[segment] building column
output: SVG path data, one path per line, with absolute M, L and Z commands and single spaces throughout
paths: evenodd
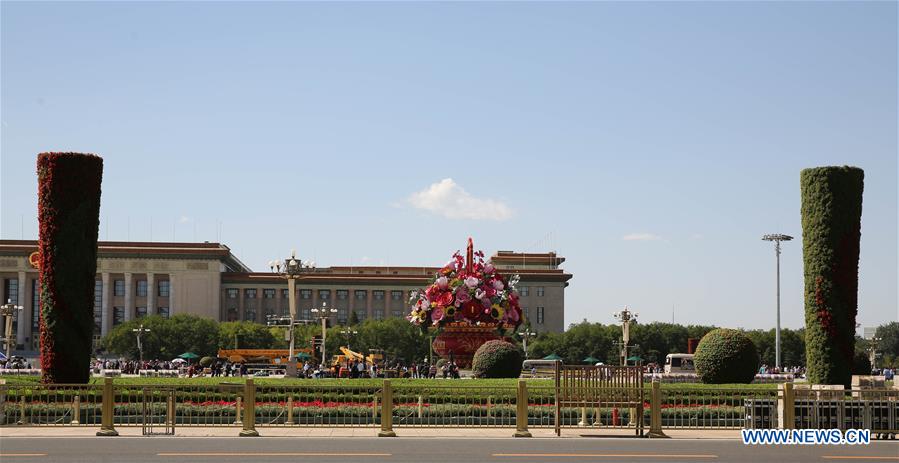
M 366 309 L 367 311 L 366 319 L 372 319 L 373 317 L 373 309 L 372 305 L 373 299 L 373 291 L 372 289 L 368 289 L 366 295 L 367 293 L 367 305 Z
M 18 294 L 16 304 L 24 308 L 18 313 L 18 317 L 16 339 L 16 343 L 19 344 L 24 345 L 26 350 L 28 350 L 30 346 L 26 345 L 26 337 L 29 336 L 31 328 L 31 313 L 30 308 L 25 305 L 26 296 L 26 272 L 20 271 L 18 274 Z
M 149 271 L 146 275 L 147 283 L 147 298 L 146 296 L 147 314 L 148 316 L 156 314 L 157 309 L 156 305 L 156 301 L 157 291 L 155 280 L 155 275 Z
M 124 317 L 123 321 L 126 322 L 130 321 L 132 318 L 132 313 L 134 304 L 133 301 L 133 282 L 132 273 L 125 272 L 124 275 L 125 292 L 124 299 L 125 297 Z
M 101 315 L 102 319 L 101 326 L 101 335 L 106 336 L 110 330 L 111 321 L 110 306 L 110 274 L 105 271 L 102 275 L 102 296 Z
M 173 316 L 179 301 L 176 295 L 177 288 L 176 283 L 176 275 L 173 273 L 169 273 L 169 317 Z

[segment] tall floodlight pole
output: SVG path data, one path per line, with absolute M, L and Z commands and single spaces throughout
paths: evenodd
M 5 348 L 6 346 L 5 354 L 8 362 L 9 361 L 12 347 L 15 343 L 15 339 L 12 335 L 12 326 L 13 320 L 18 311 L 24 310 L 22 306 L 18 306 L 12 303 L 11 299 L 8 299 L 7 304 L 0 306 L 0 313 L 5 319 L 5 328 L 4 332 L 5 340 Z
M 638 314 L 630 311 L 626 306 L 625 308 L 618 312 L 611 314 L 622 323 L 622 333 L 621 350 L 620 357 L 621 355 L 620 364 L 623 366 L 627 366 L 629 335 L 630 324 L 638 319 Z
M 144 328 L 143 323 L 137 328 L 131 331 L 136 333 L 137 346 L 139 351 L 139 357 L 140 365 L 139 370 L 143 365 L 143 350 L 141 338 L 143 333 L 147 333 L 151 331 L 149 328 Z
M 287 376 L 296 376 L 296 363 L 294 357 L 295 338 L 294 333 L 294 328 L 296 321 L 296 281 L 304 272 L 315 272 L 315 263 L 311 261 L 304 262 L 297 259 L 295 250 L 291 250 L 291 257 L 283 262 L 276 260 L 269 262 L 270 269 L 273 273 L 277 273 L 281 278 L 287 279 L 288 283 L 288 298 L 290 315 L 288 333 L 289 331 L 289 355 L 287 369 Z
M 775 242 L 775 246 L 777 266 L 777 270 L 776 277 L 777 279 L 776 288 L 777 297 L 776 308 L 775 359 L 775 368 L 779 373 L 781 369 L 781 334 L 780 311 L 780 266 L 781 242 L 793 240 L 792 236 L 781 234 L 768 234 L 763 236 L 762 240 Z

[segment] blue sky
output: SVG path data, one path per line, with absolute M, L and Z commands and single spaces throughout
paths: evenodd
M 897 320 L 897 5 L 889 2 L 705 3 L 277 3 L 1 3 L 0 197 L 2 238 L 37 237 L 34 157 L 41 151 L 69 150 L 99 153 L 105 160 L 100 238 L 116 240 L 222 240 L 256 271 L 292 248 L 324 266 L 349 264 L 438 265 L 471 237 L 490 255 L 496 250 L 559 251 L 573 276 L 566 294 L 566 324 L 587 319 L 609 324 L 612 312 L 626 304 L 649 320 L 682 322 L 760 329 L 774 325 L 774 250 L 760 235 L 779 232 L 801 237 L 799 171 L 808 166 L 851 164 L 866 169 L 860 276 L 860 322 L 866 326 Z M 791 328 L 803 326 L 801 240 L 785 244 L 782 259 L 783 324 Z

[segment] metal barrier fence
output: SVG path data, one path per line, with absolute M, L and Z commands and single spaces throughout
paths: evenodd
M 662 427 L 672 429 L 717 429 L 770 428 L 777 426 L 777 389 L 767 389 L 732 387 L 714 387 L 702 386 L 692 387 L 661 388 L 661 402 L 659 407 Z
M 145 434 L 172 434 L 177 426 L 242 426 L 241 435 L 258 435 L 255 427 L 288 426 L 380 428 L 380 435 L 394 435 L 394 428 L 434 427 L 515 428 L 515 435 L 529 435 L 528 428 L 609 428 L 642 430 L 648 425 L 650 436 L 664 436 L 664 429 L 815 428 L 870 429 L 874 436 L 891 436 L 899 433 L 899 389 L 805 390 L 786 382 L 779 389 L 727 386 L 720 387 L 652 384 L 640 391 L 641 403 L 634 403 L 633 388 L 582 387 L 561 407 L 556 387 L 519 380 L 517 386 L 481 386 L 463 381 L 450 381 L 429 385 L 387 380 L 378 385 L 332 385 L 313 382 L 284 385 L 255 385 L 251 378 L 244 383 L 222 383 L 215 385 L 115 385 L 110 377 L 103 384 L 81 385 L 46 385 L 34 383 L 0 384 L 0 425 L 37 426 L 101 426 L 101 435 L 115 435 L 117 426 L 142 426 Z
M 76 384 L 60 384 L 48 385 L 36 383 L 0 385 L 0 425 L 54 426 L 65 425 L 75 425 L 96 426 L 100 424 L 101 408 L 103 395 L 101 386 Z
M 383 387 L 379 386 L 331 385 L 319 385 L 310 380 L 307 384 L 295 385 L 266 385 L 256 386 L 256 396 L 255 413 L 257 426 L 357 427 L 374 427 L 380 424 L 380 402 Z
M 516 423 L 516 387 L 491 387 L 467 385 L 454 382 L 432 386 L 421 386 L 401 385 L 393 387 L 393 427 L 513 427 Z

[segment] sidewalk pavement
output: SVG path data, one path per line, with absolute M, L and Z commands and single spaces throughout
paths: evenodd
M 515 428 L 416 428 L 394 427 L 397 437 L 427 438 L 512 438 Z M 379 427 L 338 428 L 312 427 L 266 427 L 258 426 L 256 429 L 261 437 L 377 437 Z M 40 427 L 18 426 L 0 426 L 0 438 L 7 437 L 96 437 L 96 432 L 101 428 L 92 426 L 48 426 Z M 635 438 L 635 431 L 628 429 L 562 428 L 561 438 Z M 238 426 L 206 427 L 193 426 L 175 427 L 175 436 L 190 437 L 217 437 L 232 438 L 237 437 L 242 428 Z M 740 439 L 740 430 L 664 430 L 665 434 L 674 439 Z M 142 428 L 138 426 L 120 426 L 116 428 L 120 436 L 142 436 Z M 533 438 L 556 438 L 553 428 L 530 428 Z

